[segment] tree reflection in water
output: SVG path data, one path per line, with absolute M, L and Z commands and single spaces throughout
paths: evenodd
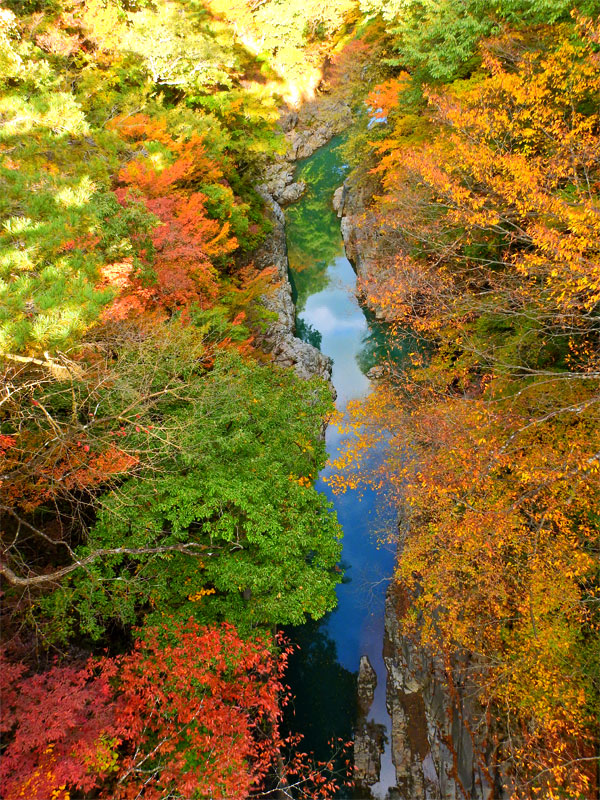
M 331 756 L 331 740 L 340 737 L 347 741 L 351 740 L 357 713 L 357 674 L 343 667 L 338 660 L 336 643 L 326 632 L 327 616 L 319 621 L 311 621 L 302 626 L 287 629 L 286 634 L 299 648 L 291 655 L 285 681 L 292 687 L 294 697 L 285 710 L 285 726 L 292 732 L 303 733 L 303 749 L 314 753 L 316 759 L 325 760 Z

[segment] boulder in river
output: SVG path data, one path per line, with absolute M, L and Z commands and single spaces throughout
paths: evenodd
M 358 699 L 358 705 L 361 713 L 367 716 L 373 702 L 375 690 L 377 685 L 377 675 L 367 655 L 362 655 L 360 661 L 357 685 Z
M 285 134 L 294 129 L 298 123 L 299 118 L 298 113 L 292 110 L 286 114 L 282 115 L 279 121 L 279 125 Z
M 281 205 L 288 205 L 294 203 L 303 195 L 306 190 L 306 183 L 300 181 L 298 182 L 294 182 L 288 185 L 274 196 L 274 199 Z

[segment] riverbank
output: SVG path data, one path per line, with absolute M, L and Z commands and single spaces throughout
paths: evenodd
M 488 759 L 490 733 L 481 707 L 475 700 L 475 688 L 469 679 L 469 657 L 455 655 L 454 684 L 449 686 L 442 657 L 426 650 L 418 638 L 402 636 L 400 619 L 404 609 L 399 599 L 399 588 L 393 584 L 386 590 L 378 654 L 371 646 L 371 658 L 379 669 L 374 668 L 367 653 L 358 652 L 353 670 L 360 666 L 357 678 L 357 712 L 353 729 L 355 774 L 359 792 L 378 797 L 381 789 L 381 759 L 387 755 L 393 765 L 393 777 L 387 772 L 383 787 L 386 797 L 402 800 L 451 800 L 465 793 L 474 800 L 502 797 L 500 775 L 495 775 L 492 761 Z M 328 199 L 337 217 L 343 253 L 352 265 L 359 282 L 367 278 L 377 259 L 378 250 L 385 240 L 370 210 L 371 186 L 353 176 L 336 186 L 335 179 L 340 173 L 331 167 Z M 321 333 L 324 317 L 323 306 L 313 301 L 305 277 L 319 257 L 319 250 L 305 245 L 297 264 L 292 263 L 291 270 L 300 286 L 300 314 L 309 327 Z M 285 171 L 281 166 L 273 168 L 268 188 L 283 200 L 288 189 L 315 192 L 310 180 L 296 180 L 295 158 L 290 154 Z M 345 363 L 344 353 L 329 344 L 337 358 L 329 359 L 329 371 L 338 360 L 338 378 L 332 381 L 342 396 L 342 409 L 357 386 L 364 380 L 364 388 L 358 390 L 358 397 L 368 391 L 368 378 L 347 375 L 340 380 L 339 362 Z M 309 156 L 322 147 L 323 127 L 318 127 L 313 138 L 306 132 L 302 138 Z M 327 212 L 321 204 L 312 219 L 303 221 L 306 228 L 327 229 Z M 310 281 L 322 289 L 332 278 L 321 277 L 330 270 L 324 261 Z M 277 208 L 278 227 L 276 241 L 285 235 L 284 216 L 263 185 L 262 191 Z M 288 279 L 285 292 L 287 320 L 295 313 Z M 383 364 L 372 364 L 364 371 L 374 375 L 385 369 Z M 380 707 L 370 716 L 378 684 L 380 688 Z M 341 443 L 329 441 L 328 451 L 333 458 Z M 303 341 L 302 353 L 312 354 L 316 348 Z M 353 281 L 346 277 L 343 281 L 350 292 L 355 292 Z M 297 215 L 297 207 L 289 203 L 292 217 Z M 317 181 L 323 181 L 323 175 L 315 169 Z M 302 375 L 307 366 L 295 366 Z M 336 324 L 342 329 L 345 320 L 340 318 Z M 330 259 L 338 258 L 334 247 Z M 378 503 L 373 497 L 371 513 Z M 381 706 L 382 695 L 385 699 L 385 711 Z
M 265 201 L 267 215 L 272 225 L 272 231 L 263 245 L 254 255 L 255 266 L 259 269 L 273 268 L 272 289 L 263 297 L 262 302 L 267 309 L 277 315 L 277 319 L 269 324 L 266 330 L 258 339 L 261 349 L 270 355 L 273 361 L 280 366 L 293 368 L 299 378 L 306 379 L 315 376 L 331 382 L 332 361 L 310 344 L 299 339 L 296 335 L 295 309 L 289 277 L 289 264 L 286 239 L 285 220 L 282 209 L 272 196 L 263 189 L 262 194 Z
M 385 592 L 385 633 L 383 647 L 386 676 L 386 702 L 391 721 L 391 756 L 395 771 L 395 784 L 387 796 L 392 800 L 454 800 L 465 796 L 475 800 L 509 797 L 502 787 L 502 775 L 498 773 L 492 748 L 493 733 L 483 707 L 477 700 L 476 687 L 470 677 L 471 659 L 467 653 L 452 653 L 452 678 L 441 654 L 432 652 L 421 642 L 419 634 L 403 635 L 401 622 L 412 602 L 395 582 Z M 385 244 L 385 237 L 370 208 L 369 185 L 362 185 L 351 178 L 336 190 L 334 206 L 339 219 L 346 253 L 357 273 L 359 282 L 366 280 L 377 261 L 379 248 Z M 401 557 L 403 537 L 400 531 L 397 559 Z M 371 753 L 373 744 L 366 748 L 361 742 L 361 752 Z
M 313 153 L 352 124 L 352 112 L 348 101 L 324 96 L 307 103 L 298 111 L 291 109 L 282 112 L 279 125 L 285 136 L 287 146 L 284 153 L 274 156 L 266 168 L 257 190 L 265 202 L 265 213 L 272 226 L 272 231 L 263 244 L 254 254 L 253 261 L 258 269 L 273 268 L 272 288 L 263 298 L 263 303 L 268 310 L 277 314 L 277 318 L 258 339 L 261 348 L 280 366 L 293 368 L 299 377 L 305 379 L 316 376 L 331 382 L 332 361 L 316 348 L 296 335 L 296 312 L 290 278 L 284 213 L 282 208 L 299 200 L 307 189 L 305 181 L 295 181 L 297 162 Z

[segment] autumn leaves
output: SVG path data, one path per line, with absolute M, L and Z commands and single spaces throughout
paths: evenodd
M 413 606 L 404 623 L 407 634 L 418 630 L 428 646 L 450 658 L 461 647 L 475 655 L 472 670 L 481 688 L 481 701 L 494 721 L 490 734 L 496 758 L 518 797 L 591 797 L 594 790 L 595 708 L 598 702 L 598 505 L 600 497 L 599 338 L 598 118 L 599 70 L 595 26 L 583 19 L 569 35 L 560 28 L 498 37 L 483 45 L 482 71 L 470 79 L 424 91 L 427 106 L 417 120 L 403 80 L 393 79 L 369 96 L 375 118 L 389 118 L 385 131 L 373 144 L 382 191 L 371 210 L 384 231 L 378 254 L 361 280 L 364 297 L 399 333 L 406 328 L 423 344 L 402 373 L 395 367 L 354 415 L 363 440 L 339 463 L 338 489 L 362 481 L 390 485 L 405 513 L 397 580 L 413 592 Z M 361 469 L 362 455 L 383 426 L 392 435 L 386 463 L 376 475 Z

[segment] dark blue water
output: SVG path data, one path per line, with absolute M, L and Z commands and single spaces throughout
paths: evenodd
M 291 682 L 296 698 L 296 721 L 306 738 L 306 744 L 317 752 L 326 745 L 327 736 L 338 735 L 347 738 L 355 718 L 356 675 L 361 655 L 367 654 L 377 673 L 378 684 L 369 719 L 385 726 L 389 734 L 389 717 L 385 704 L 386 674 L 382 656 L 385 592 L 393 571 L 394 553 L 390 547 L 380 544 L 380 533 L 391 524 L 392 516 L 381 497 L 350 490 L 342 495 L 334 495 L 324 480 L 332 470 L 326 466 L 316 485 L 332 502 L 344 531 L 343 548 L 344 581 L 338 588 L 338 607 L 323 620 L 294 633 L 303 650 L 292 667 Z M 298 178 L 310 185 L 307 194 L 286 212 L 291 279 L 295 289 L 299 326 L 307 339 L 320 342 L 321 351 L 333 359 L 332 381 L 337 392 L 337 409 L 344 414 L 348 401 L 365 397 L 372 388 L 366 373 L 374 365 L 383 346 L 383 332 L 369 323 L 355 296 L 356 275 L 344 252 L 339 222 L 331 207 L 332 192 L 342 183 L 345 169 L 341 152 L 342 140 L 336 139 L 299 165 Z M 372 797 L 384 797 L 388 788 L 396 784 L 389 743 L 382 758 L 381 781 L 372 788 Z M 342 438 L 337 426 L 328 427 L 326 439 L 330 460 L 336 459 Z

